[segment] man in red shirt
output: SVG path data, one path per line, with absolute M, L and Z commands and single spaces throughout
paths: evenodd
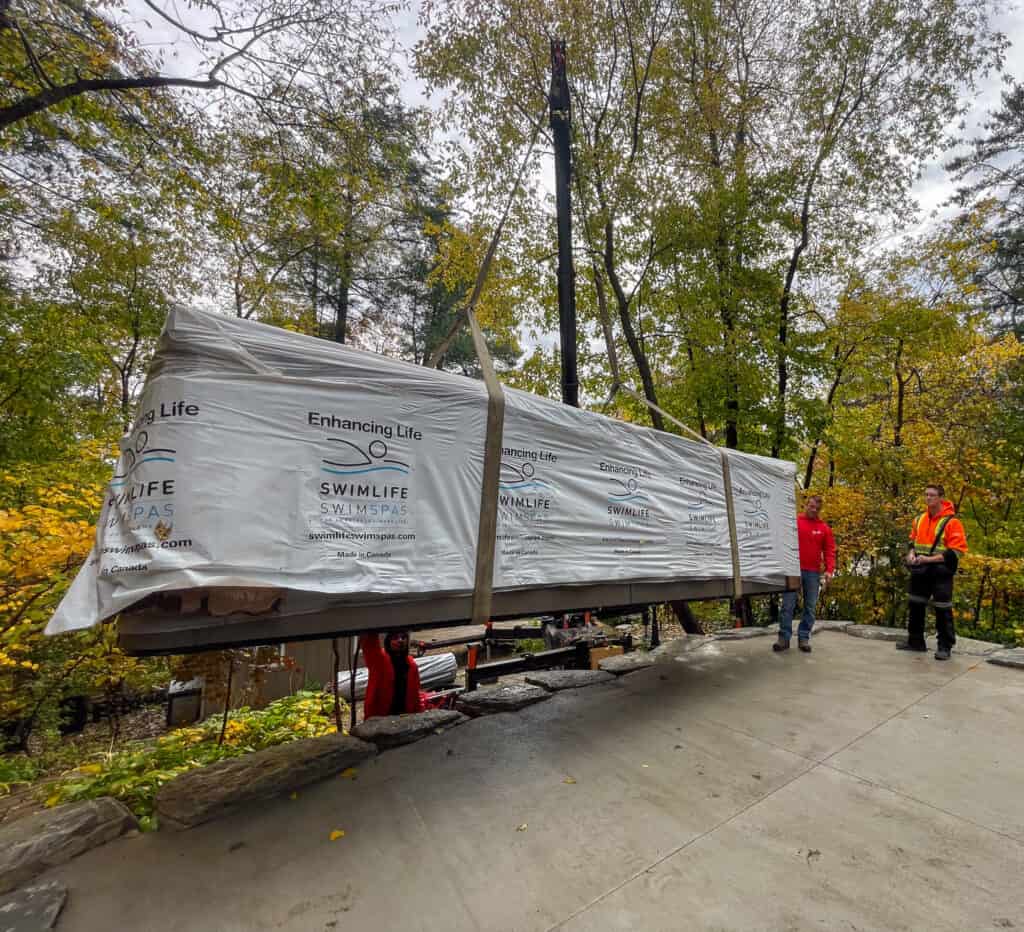
M 820 591 L 831 579 L 835 570 L 835 542 L 831 527 L 818 517 L 823 502 L 820 495 L 812 495 L 807 500 L 804 513 L 797 518 L 803 604 L 802 618 L 798 630 L 798 646 L 801 651 L 811 652 L 810 639 L 815 619 L 814 612 Z M 792 624 L 797 598 L 797 592 L 788 592 L 783 595 L 778 638 L 772 649 L 777 652 L 789 650 L 792 633 Z M 824 565 L 824 581 L 821 573 Z
M 360 637 L 360 644 L 368 670 L 368 681 L 364 704 L 364 718 L 419 712 L 424 710 L 418 669 L 415 661 L 409 654 L 409 637 L 407 632 L 390 632 L 385 635 L 383 649 L 377 634 L 365 634 Z

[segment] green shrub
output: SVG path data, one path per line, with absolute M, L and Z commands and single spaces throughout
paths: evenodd
M 23 754 L 13 754 L 0 757 L 0 797 L 9 794 L 14 787 L 21 784 L 29 784 L 37 777 L 40 771 L 40 765 L 36 760 Z
M 275 701 L 260 711 L 245 707 L 230 711 L 226 727 L 220 714 L 194 726 L 178 729 L 151 742 L 139 743 L 124 750 L 97 756 L 95 760 L 84 763 L 47 788 L 46 806 L 105 796 L 117 797 L 138 817 L 144 830 L 156 827 L 153 812 L 154 798 L 160 786 L 180 774 L 192 769 L 296 739 L 321 736 L 336 731 L 333 713 L 333 696 L 321 692 L 303 691 Z M 223 725 L 223 743 L 219 741 Z

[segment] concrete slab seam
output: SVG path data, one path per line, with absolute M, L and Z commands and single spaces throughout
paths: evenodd
M 770 792 L 759 797 L 729 816 L 695 837 L 671 850 L 643 868 L 634 873 L 547 929 L 546 932 L 553 932 L 634 881 L 683 851 L 707 837 L 768 799 L 817 768 L 819 764 L 811 762 L 809 766 L 781 784 Z
M 918 798 L 888 785 L 832 764 L 822 763 L 818 765 L 876 788 L 890 793 L 943 814 L 957 821 L 963 822 L 977 828 L 1013 842 L 1019 846 L 1024 848 L 1024 840 L 997 830 L 967 817 L 950 811 L 927 801 Z
M 981 664 L 974 664 L 927 692 L 820 761 L 814 761 L 790 751 L 796 757 L 808 761 L 810 765 L 768 793 L 758 798 L 697 836 L 663 855 L 650 864 L 634 873 L 547 929 L 546 932 L 554 932 L 632 882 L 756 807 L 793 783 L 820 767 L 839 770 L 826 762 L 852 745 L 873 733 L 884 725 L 976 668 Z M 953 816 L 959 820 L 963 817 Z
M 812 763 L 822 763 L 822 759 L 810 757 L 739 728 L 729 724 L 701 716 L 696 716 L 694 720 L 706 723 L 716 728 L 726 730 L 787 754 Z
M 951 684 L 963 676 L 979 667 L 981 663 L 976 663 L 959 673 L 954 675 L 947 681 L 929 690 L 918 698 L 877 724 L 861 735 L 854 738 L 846 744 L 822 759 L 819 763 L 824 764 L 859 741 L 869 736 L 902 714 Z

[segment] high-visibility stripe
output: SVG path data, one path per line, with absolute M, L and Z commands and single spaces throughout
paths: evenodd
M 943 545 L 943 538 L 946 528 L 953 516 L 948 515 L 942 516 L 936 527 L 932 542 L 926 543 L 917 540 L 917 536 L 923 515 L 916 517 L 913 527 L 912 543 L 915 553 L 926 555 L 937 552 L 942 553 L 949 549 Z

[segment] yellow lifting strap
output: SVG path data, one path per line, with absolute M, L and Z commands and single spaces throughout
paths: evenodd
M 730 543 L 733 578 L 733 589 L 734 599 L 743 597 L 743 590 L 738 539 L 729 460 L 727 450 L 716 446 L 650 400 L 620 383 L 616 377 L 602 410 L 606 409 L 616 395 L 620 391 L 656 412 L 696 440 L 716 450 L 720 459 L 723 478 Z
M 496 540 L 500 463 L 505 405 L 505 396 L 495 371 L 492 358 L 475 314 L 475 310 L 515 197 L 522 183 L 540 133 L 543 112 L 534 122 L 534 133 L 501 218 L 491 239 L 469 300 L 454 321 L 448 333 L 426 363 L 431 369 L 438 366 L 464 321 L 468 322 L 476 355 L 479 360 L 488 397 L 488 412 L 485 439 L 472 614 L 473 624 L 484 624 L 490 620 L 493 590 L 494 556 Z M 621 391 L 655 411 L 687 434 L 717 451 L 720 459 L 724 485 L 732 565 L 734 599 L 743 595 L 739 548 L 728 451 L 719 448 L 654 403 L 621 384 L 616 360 L 611 358 L 614 384 L 604 407 L 609 405 L 617 392 Z
M 448 333 L 427 362 L 428 367 L 437 368 L 464 320 L 469 324 L 474 349 L 479 361 L 488 397 L 488 409 L 486 426 L 472 611 L 472 623 L 482 625 L 490 620 L 492 601 L 499 484 L 505 403 L 504 393 L 496 374 L 483 332 L 474 314 L 515 197 L 523 180 L 539 136 L 542 114 L 534 122 L 534 132 L 503 213 L 490 241 L 468 302 L 456 317 Z

